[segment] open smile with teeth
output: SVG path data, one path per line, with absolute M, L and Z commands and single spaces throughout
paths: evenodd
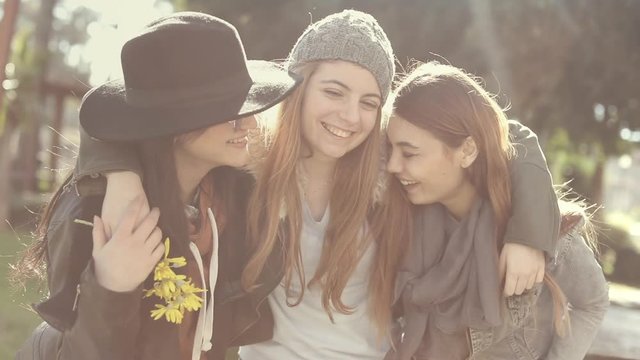
M 232 144 L 246 144 L 247 142 L 247 136 L 242 136 L 244 137 L 241 137 L 233 139 L 227 141 L 227 143 Z
M 403 186 L 407 186 L 416 184 L 418 183 L 417 181 L 413 181 L 401 179 L 399 179 L 399 180 Z
M 353 135 L 355 133 L 350 131 L 344 130 L 339 128 L 328 124 L 324 122 L 321 122 L 322 126 L 329 132 L 334 135 L 341 138 L 347 138 Z

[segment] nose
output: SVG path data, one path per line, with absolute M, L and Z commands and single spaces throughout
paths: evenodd
M 248 130 L 255 129 L 257 126 L 257 121 L 254 115 L 250 115 L 252 116 L 245 117 L 237 120 L 236 121 L 234 128 L 236 130 L 240 129 L 243 130 Z
M 345 100 L 342 110 L 340 114 L 342 119 L 346 121 L 351 124 L 354 124 L 358 122 L 360 118 L 360 108 L 359 99 L 354 100 L 346 101 Z
M 402 167 L 401 162 L 398 155 L 397 156 L 397 151 L 393 151 L 393 149 L 389 149 L 389 158 L 387 162 L 386 170 L 390 173 L 392 174 L 396 174 L 400 173 Z

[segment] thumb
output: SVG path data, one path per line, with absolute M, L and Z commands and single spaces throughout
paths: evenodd
M 93 231 L 92 229 L 93 247 L 92 253 L 95 257 L 96 252 L 103 248 L 107 241 L 105 233 L 105 228 L 103 223 L 100 217 L 94 215 L 93 222 Z
M 110 239 L 113 235 L 113 233 L 111 227 L 109 223 L 106 223 L 101 220 L 100 221 L 103 227 L 103 232 L 106 238 L 106 239 Z

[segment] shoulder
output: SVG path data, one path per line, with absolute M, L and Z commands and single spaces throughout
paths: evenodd
M 104 198 L 104 194 L 98 194 L 82 195 L 78 189 L 79 184 L 74 182 L 69 182 L 62 188 L 51 209 L 51 216 L 47 230 L 47 233 L 56 231 L 60 224 L 67 223 L 76 223 L 76 220 L 82 220 L 92 222 L 93 215 L 100 214 L 102 203 Z

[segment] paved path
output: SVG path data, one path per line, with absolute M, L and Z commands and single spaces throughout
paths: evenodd
M 626 359 L 633 359 L 640 360 L 640 309 L 621 306 L 612 304 L 606 315 L 602 325 L 589 353 L 595 355 L 612 357 Z

